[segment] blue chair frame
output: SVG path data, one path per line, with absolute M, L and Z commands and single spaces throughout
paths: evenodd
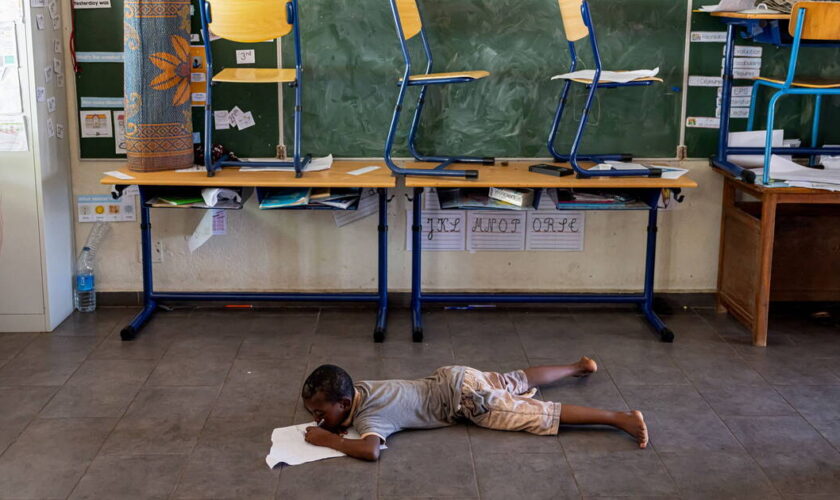
M 776 105 L 783 96 L 790 95 L 815 95 L 814 115 L 812 124 L 811 147 L 816 149 L 819 138 L 820 113 L 823 95 L 840 95 L 840 88 L 810 88 L 794 87 L 795 76 L 799 52 L 802 41 L 802 33 L 808 8 L 800 7 L 788 66 L 787 74 L 784 82 L 780 83 L 764 80 L 756 80 L 753 85 L 747 128 L 748 132 L 754 130 L 757 98 L 759 90 L 762 86 L 778 89 L 771 97 L 768 105 L 767 126 L 767 136 L 764 148 L 764 165 L 762 182 L 765 186 L 771 183 L 770 172 L 770 166 L 772 151 L 772 135 L 775 121 Z M 816 166 L 816 155 L 812 153 L 809 156 L 809 166 Z
M 631 176 L 657 177 L 662 174 L 655 169 L 645 170 L 638 169 L 630 170 L 592 171 L 581 167 L 578 161 L 588 161 L 603 162 L 608 160 L 627 161 L 633 159 L 631 154 L 595 154 L 587 155 L 579 154 L 580 145 L 597 88 L 610 88 L 650 86 L 654 81 L 633 81 L 625 83 L 608 82 L 600 83 L 602 64 L 595 31 L 588 3 L 584 0 L 581 5 L 581 12 L 584 23 L 589 31 L 589 37 L 595 65 L 595 73 L 591 83 L 582 83 L 589 90 L 582 114 L 572 146 L 570 154 L 566 155 L 557 152 L 554 145 L 565 108 L 568 96 L 572 83 L 579 83 L 567 79 L 564 84 L 549 134 L 547 142 L 548 149 L 555 161 L 570 163 L 579 177 L 594 177 L 599 176 L 608 177 Z M 577 58 L 576 41 L 569 40 L 568 44 L 571 61 L 569 72 L 574 72 L 577 67 Z
M 294 131 L 293 156 L 292 161 L 245 161 L 231 160 L 226 154 L 214 162 L 212 158 L 214 123 L 212 103 L 213 89 L 213 58 L 210 38 L 209 25 L 212 21 L 212 10 L 205 0 L 201 0 L 199 4 L 203 45 L 205 49 L 207 90 L 206 95 L 204 125 L 205 123 L 204 146 L 205 166 L 209 176 L 213 176 L 215 171 L 227 166 L 252 167 L 293 167 L 297 178 L 302 177 L 303 169 L 311 160 L 311 154 L 303 156 L 301 152 L 302 102 L 302 59 L 300 38 L 297 0 L 292 0 L 286 4 L 288 22 L 292 25 L 294 45 L 296 78 L 294 82 L 290 82 L 289 86 L 295 88 Z
M 405 67 L 402 78 L 398 83 L 400 89 L 390 125 L 385 147 L 384 159 L 389 168 L 397 174 L 406 175 L 478 178 L 478 170 L 444 170 L 453 163 L 495 165 L 495 158 L 491 157 L 426 155 L 418 152 L 415 143 L 421 115 L 424 106 L 426 93 L 428 85 L 435 85 L 472 82 L 475 78 L 465 77 L 441 78 L 442 79 L 410 81 L 412 63 L 399 14 L 395 0 L 389 0 L 402 52 L 405 62 Z M 396 165 L 392 158 L 392 151 L 404 100 L 409 86 L 421 86 L 416 108 L 411 124 L 408 137 L 408 148 L 414 158 L 419 161 L 426 162 L 439 162 L 437 166 L 432 169 L 402 168 Z M 425 30 L 422 26 L 422 12 L 420 12 L 421 20 L 420 36 L 427 61 L 424 74 L 432 74 L 433 57 Z

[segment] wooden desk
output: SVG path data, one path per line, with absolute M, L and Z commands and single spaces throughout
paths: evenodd
M 374 340 L 380 342 L 384 340 L 387 318 L 387 189 L 396 187 L 396 180 L 384 163 L 375 161 L 335 161 L 329 170 L 305 173 L 302 178 L 295 178 L 293 172 L 252 171 L 242 173 L 236 168 L 226 168 L 216 172 L 215 176 L 209 178 L 205 172 L 180 172 L 170 171 L 147 173 L 132 172 L 125 169 L 119 171 L 133 178 L 127 180 L 105 175 L 99 182 L 124 187 L 128 185 L 138 185 L 140 196 L 142 265 L 144 309 L 120 332 L 122 340 L 132 340 L 155 313 L 160 303 L 174 301 L 230 301 L 243 302 L 266 301 L 301 301 L 376 302 L 378 306 Z M 169 188 L 178 187 L 196 188 L 219 187 L 248 187 L 252 188 L 297 187 L 376 188 L 378 193 L 379 222 L 378 227 L 378 289 L 376 293 L 322 293 L 158 292 L 154 290 L 152 263 L 150 209 L 146 202 L 155 195 L 155 190 L 163 187 Z M 381 166 L 379 170 L 356 176 L 347 172 L 371 165 Z
M 729 312 L 752 331 L 754 345 L 763 346 L 767 345 L 768 313 L 771 300 L 790 301 L 840 301 L 840 255 L 837 250 L 840 245 L 840 193 L 802 188 L 770 188 L 741 181 L 719 169 L 714 170 L 724 176 L 723 202 L 720 244 L 717 303 L 719 312 Z M 738 201 L 738 192 L 748 195 L 757 201 Z
M 685 176 L 675 180 L 664 179 L 623 177 L 580 179 L 573 176 L 557 177 L 529 172 L 527 168 L 535 161 L 512 162 L 507 166 L 481 167 L 479 179 L 473 180 L 422 176 L 406 178 L 406 186 L 414 188 L 412 223 L 412 328 L 414 342 L 423 339 L 422 308 L 423 303 L 479 303 L 483 302 L 522 303 L 618 303 L 637 305 L 662 341 L 672 342 L 675 334 L 667 327 L 653 310 L 653 282 L 655 263 L 658 203 L 663 189 L 677 190 L 696 187 L 697 183 Z M 621 189 L 634 192 L 645 205 L 642 209 L 648 211 L 644 285 L 642 293 L 628 294 L 529 294 L 423 293 L 421 283 L 423 206 L 422 208 L 422 190 L 426 187 L 450 187 L 473 188 L 500 187 Z M 411 167 L 424 167 L 420 163 Z
M 789 20 L 791 16 L 790 14 L 776 12 L 764 14 L 760 14 L 736 12 L 710 12 L 711 16 L 716 17 L 735 19 L 762 20 Z M 697 12 L 704 12 L 702 11 L 694 11 Z

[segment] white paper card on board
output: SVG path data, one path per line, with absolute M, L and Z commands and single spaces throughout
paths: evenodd
M 238 130 L 244 130 L 251 127 L 255 125 L 255 121 L 252 113 L 253 112 L 249 111 L 241 114 L 236 121 Z
M 63 139 L 65 135 L 65 128 L 63 124 L 58 124 L 58 122 L 55 126 L 56 135 L 58 139 Z
M 215 111 L 213 113 L 214 122 L 214 126 L 216 130 L 225 130 L 230 128 L 229 112 L 225 110 Z
M 312 422 L 274 429 L 272 433 L 272 443 L 269 453 L 266 457 L 266 463 L 270 469 L 280 464 L 295 465 L 331 458 L 346 456 L 342 452 L 329 448 L 310 444 L 305 441 L 306 427 L 316 426 L 316 422 Z M 343 436 L 348 439 L 360 439 L 361 435 L 351 426 Z M 380 445 L 380 450 L 388 448 L 384 445 Z
M 90 222 L 107 221 L 112 222 L 130 222 L 136 220 L 135 205 L 136 196 L 123 196 L 119 199 L 115 199 L 109 194 L 99 194 L 95 195 L 77 195 L 78 222 Z
M 28 151 L 28 144 L 24 119 L 23 115 L 0 115 L 0 151 L 7 152 L 15 152 Z
M 341 227 L 350 224 L 368 217 L 377 213 L 378 209 L 378 195 L 375 189 L 368 188 L 364 190 L 360 199 L 356 210 L 337 210 L 333 213 L 336 226 Z
M 56 75 L 56 85 L 59 87 L 64 87 L 64 74 L 62 73 Z
M 689 75 L 688 85 L 694 87 L 719 87 L 723 85 L 723 81 L 722 77 L 692 75 L 691 75 Z
M 73 0 L 73 9 L 88 9 L 107 8 L 111 8 L 111 0 Z
M 255 64 L 255 51 L 252 49 L 247 49 L 245 50 L 236 50 L 236 60 L 237 64 Z
M 92 110 L 90 111 L 80 111 L 81 137 L 86 138 L 108 138 L 113 137 L 113 133 L 111 119 L 111 110 Z
M 35 16 L 35 23 L 38 30 L 44 30 L 45 26 L 45 18 L 43 14 L 39 13 L 38 12 Z
M 699 128 L 718 129 L 720 126 L 720 119 L 715 117 L 686 117 L 686 127 L 691 128 Z
M 51 113 L 55 112 L 56 108 L 56 98 L 54 97 L 49 97 L 46 102 L 47 102 L 47 109 L 49 113 Z
M 52 66 L 48 66 L 43 69 L 45 79 L 45 83 L 49 83 L 53 80 L 53 76 L 54 72 Z
M 47 131 L 48 135 L 50 138 L 55 136 L 55 130 L 54 123 L 52 119 L 53 118 L 48 118 L 46 124 Z
M 466 249 L 471 252 L 480 251 L 520 251 L 525 249 L 526 212 L 479 210 L 467 211 Z
M 721 42 L 726 42 L 726 31 L 692 31 L 690 35 L 690 41 L 696 43 Z
M 422 231 L 421 235 L 422 241 L 422 250 L 427 251 L 465 251 L 466 237 L 466 212 L 462 210 L 423 210 L 421 219 Z M 406 250 L 411 251 L 413 211 L 406 210 Z
M 127 154 L 126 147 L 126 139 L 125 135 L 126 131 L 125 124 L 125 110 L 113 110 L 113 117 L 115 144 L 115 154 Z
M 553 212 L 531 211 L 527 212 L 526 229 L 526 250 L 533 251 L 583 251 L 585 231 L 585 213 L 561 210 Z
M 244 113 L 238 106 L 234 106 L 229 113 L 229 119 L 230 127 L 235 128 L 237 125 L 237 119 Z

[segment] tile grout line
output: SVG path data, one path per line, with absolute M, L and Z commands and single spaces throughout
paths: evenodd
M 731 435 L 762 473 L 770 486 L 778 493 L 781 498 L 786 498 L 772 480 L 767 472 L 756 459 L 754 455 L 750 452 L 715 408 L 709 402 L 700 389 L 696 386 L 695 382 L 684 373 L 694 389 L 707 405 Z M 716 328 L 707 320 L 698 314 L 703 321 L 716 332 L 716 333 L 741 361 L 746 366 L 748 366 L 738 350 L 731 346 L 728 341 L 718 333 L 718 329 Z M 755 372 L 767 383 L 762 374 L 757 371 Z M 678 366 L 682 372 L 683 367 L 677 362 Z

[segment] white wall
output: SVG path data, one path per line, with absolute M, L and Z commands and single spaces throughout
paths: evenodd
M 155 266 L 156 287 L 160 290 L 278 290 L 297 291 L 374 289 L 376 285 L 376 216 L 338 229 L 329 213 L 259 211 L 252 200 L 243 212 L 229 211 L 228 234 L 215 237 L 191 255 L 186 244 L 203 211 L 152 210 L 153 237 L 164 242 L 164 262 Z M 424 259 L 424 282 L 430 289 L 453 290 L 633 290 L 641 287 L 644 268 L 646 213 L 618 213 L 588 212 L 586 219 L 585 252 L 536 252 L 426 253 Z M 705 161 L 681 162 L 701 187 L 686 192 L 686 202 L 660 215 L 656 286 L 659 291 L 711 291 L 715 289 L 718 252 L 721 181 Z M 138 259 L 139 223 L 115 223 L 100 252 L 97 276 L 97 291 L 134 291 L 142 289 L 141 267 Z M 410 252 L 405 251 L 405 188 L 398 189 L 389 210 L 390 238 L 390 290 L 407 291 L 410 286 Z M 74 194 L 105 193 L 108 187 L 97 184 L 102 172 L 121 167 L 120 162 L 78 161 L 77 139 L 72 140 Z M 92 225 L 76 223 L 76 240 L 79 247 L 83 244 Z M 73 125 L 71 135 L 78 133 Z

